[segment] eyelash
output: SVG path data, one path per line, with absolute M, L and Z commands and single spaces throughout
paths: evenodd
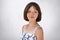
M 32 12 L 30 11 L 26 12 L 28 13 Z M 36 11 L 33 13 L 38 13 Z

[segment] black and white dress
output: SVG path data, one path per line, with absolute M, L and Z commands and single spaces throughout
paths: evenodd
M 25 29 L 26 25 L 24 28 L 24 31 L 22 35 L 22 37 L 23 35 L 22 40 L 37 40 L 37 36 L 34 35 L 34 34 L 36 31 L 38 27 L 35 28 L 33 33 L 28 33 L 25 31 L 26 27 Z

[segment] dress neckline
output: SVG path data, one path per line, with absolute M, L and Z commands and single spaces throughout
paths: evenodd
M 34 34 L 38 28 L 39 26 L 38 24 L 38 26 L 34 28 L 33 32 L 27 32 L 26 29 L 27 25 L 24 25 L 24 32 L 22 33 L 25 33 Z

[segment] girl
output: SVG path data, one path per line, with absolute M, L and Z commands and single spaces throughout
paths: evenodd
M 37 22 L 41 21 L 41 12 L 40 8 L 38 4 L 34 2 L 29 2 L 31 3 L 27 3 L 29 4 L 25 7 L 24 12 L 24 19 L 29 22 L 28 24 L 24 25 L 23 24 L 22 30 L 23 36 L 22 40 L 43 40 L 43 30 L 39 24 Z

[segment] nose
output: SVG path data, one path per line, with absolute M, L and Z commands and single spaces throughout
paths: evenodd
M 31 15 L 34 15 L 34 12 L 31 12 Z
M 31 12 L 30 15 L 32 18 L 34 16 L 34 12 Z

